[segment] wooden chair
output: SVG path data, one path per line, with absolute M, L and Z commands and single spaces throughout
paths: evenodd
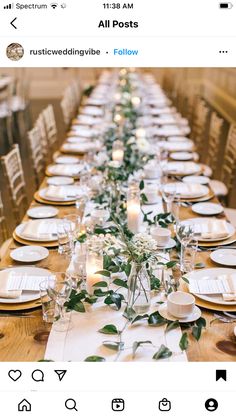
M 223 137 L 224 125 L 224 119 L 218 116 L 216 112 L 212 112 L 210 119 L 210 124 L 208 137 L 208 141 L 206 141 L 202 148 L 204 151 L 203 155 L 205 155 L 204 162 L 212 168 L 213 176 L 217 178 L 216 174 L 219 164 L 219 158 L 220 160 L 219 152 L 222 151 L 220 146 L 222 142 Z
M 0 195 L 0 261 L 3 258 L 10 244 L 11 240 L 10 238 L 9 240 L 9 234 L 7 226 L 6 219 L 4 215 L 4 209 L 2 200 L 1 196 L 1 192 Z
M 192 130 L 192 139 L 194 140 L 197 150 L 197 151 L 200 155 L 201 159 L 202 157 L 202 153 L 204 141 L 205 141 L 207 137 L 208 125 L 208 119 L 210 111 L 204 100 L 199 97 L 198 97 L 196 101 L 195 106 L 193 117 Z
M 41 139 L 41 133 L 38 127 L 34 127 L 33 129 L 28 132 L 28 141 L 31 159 L 32 165 L 34 171 L 36 187 L 39 188 L 40 185 L 43 179 L 45 171 L 45 162 L 42 148 Z
M 26 210 L 27 206 L 27 198 L 25 181 L 24 176 L 20 154 L 18 145 L 14 145 L 11 151 L 6 155 L 1 157 L 1 161 L 3 170 L 3 174 L 6 181 L 9 192 L 9 194 L 13 209 L 13 213 L 15 220 L 16 224 L 20 223 L 22 217 Z
M 50 154 L 52 155 L 53 153 L 58 147 L 57 129 L 54 112 L 53 107 L 52 105 L 48 105 L 48 107 L 42 111 L 42 113 L 44 120 L 47 137 L 48 145 L 49 143 Z
M 50 155 L 50 147 L 48 142 L 46 129 L 44 119 L 43 113 L 41 112 L 38 117 L 34 125 L 34 127 L 38 129 L 40 133 L 41 141 L 41 148 L 44 160 L 45 166 L 50 162 L 51 162 Z

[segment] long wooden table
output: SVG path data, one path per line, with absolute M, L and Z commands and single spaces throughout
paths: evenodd
M 28 318 L 18 317 L 2 317 L 0 312 L 0 361 L 37 361 L 44 358 L 47 341 L 51 326 L 43 322 L 41 308 L 31 310 L 31 312 L 27 314 L 33 316 Z M 187 353 L 189 361 L 220 361 L 231 362 L 236 360 L 236 339 L 233 333 L 234 323 L 227 324 L 218 322 L 210 323 L 213 319 L 213 313 L 208 310 L 202 309 L 202 314 L 207 321 L 207 328 L 203 333 L 202 337 L 198 343 L 190 335 L 190 344 Z M 38 267 L 43 267 L 53 271 L 65 270 L 69 264 L 69 260 L 65 257 L 58 255 L 57 249 L 50 249 L 48 258 L 35 264 Z M 5 257 L 0 263 L 0 267 L 20 265 L 10 258 L 10 250 L 21 245 L 13 240 Z M 199 252 L 197 262 L 203 262 L 206 267 L 213 267 L 218 266 L 210 260 L 208 251 L 204 252 Z M 70 213 L 75 211 L 74 206 L 66 207 L 58 206 L 59 213 L 57 217 L 62 217 Z M 180 214 L 181 219 L 196 217 L 190 208 L 185 208 L 181 207 Z M 31 207 L 39 204 L 33 201 Z M 42 187 L 46 185 L 46 180 L 43 181 Z M 24 220 L 29 219 L 26 215 Z M 216 201 L 215 197 L 212 201 Z

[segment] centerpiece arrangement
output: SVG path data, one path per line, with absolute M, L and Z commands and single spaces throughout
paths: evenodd
M 114 310 L 122 310 L 127 321 L 124 328 L 143 321 L 149 326 L 161 326 L 166 325 L 166 333 L 180 326 L 178 320 L 172 321 L 166 319 L 158 312 L 158 305 L 163 304 L 163 295 L 178 289 L 181 273 L 175 277 L 179 266 L 177 257 L 171 261 L 169 252 L 164 253 L 158 248 L 156 240 L 151 236 L 151 227 L 156 225 L 174 230 L 175 217 L 169 212 L 142 211 L 148 200 L 145 194 L 145 182 L 142 178 L 142 171 L 144 166 L 151 162 L 159 170 L 161 183 L 162 166 L 160 159 L 160 150 L 156 149 L 152 154 L 144 129 L 137 125 L 141 115 L 142 94 L 139 90 L 135 73 L 121 70 L 119 77 L 115 102 L 109 110 L 111 114 L 111 122 L 108 126 L 103 138 L 104 145 L 105 163 L 95 166 L 96 173 L 102 176 L 103 181 L 99 192 L 94 195 L 91 199 L 95 206 L 109 211 L 109 218 L 106 223 L 97 223 L 78 235 L 77 240 L 80 244 L 87 246 L 87 254 L 86 267 L 87 275 L 86 282 L 78 284 L 78 288 L 72 290 L 70 297 L 65 304 L 67 311 L 75 310 L 82 313 L 86 311 L 86 305 L 101 302 Z M 123 350 L 122 334 L 124 330 L 118 330 L 116 325 L 110 324 L 105 326 L 97 332 L 109 335 L 117 335 L 120 339 L 113 342 L 109 341 L 106 345 L 119 353 Z M 202 329 L 206 326 L 205 320 L 201 318 L 194 322 L 184 326 L 190 328 L 195 339 L 200 339 Z M 162 345 L 154 355 L 153 359 L 169 358 L 172 354 L 168 348 Z M 183 332 L 179 345 L 181 350 L 187 349 L 189 343 L 188 334 Z M 152 344 L 151 340 L 143 342 L 133 342 L 133 354 L 141 345 Z M 105 361 L 100 357 L 93 355 L 86 361 Z M 151 309 L 155 304 L 157 308 L 152 313 Z

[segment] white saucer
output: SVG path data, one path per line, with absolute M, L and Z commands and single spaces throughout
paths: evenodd
M 37 206 L 32 208 L 31 208 L 27 211 L 27 215 L 32 218 L 37 219 L 49 218 L 57 216 L 59 212 L 58 209 L 50 206 Z
M 198 214 L 203 215 L 216 215 L 222 213 L 224 209 L 221 205 L 213 203 L 210 203 L 204 202 L 202 203 L 197 203 L 193 205 L 192 206 L 192 211 Z
M 157 245 L 158 249 L 162 250 L 174 248 L 176 245 L 176 244 L 175 240 L 171 238 L 167 244 L 168 245 L 162 246 L 158 246 Z
M 210 180 L 208 177 L 204 176 L 195 176 L 189 175 L 191 176 L 187 176 L 183 177 L 182 181 L 186 183 L 194 183 L 206 185 L 207 184 L 211 181 Z
M 21 262 L 35 262 L 40 261 L 48 257 L 49 253 L 48 249 L 44 247 L 40 246 L 22 246 L 22 247 L 15 249 L 12 251 L 10 253 L 11 258 L 16 261 Z
M 188 316 L 184 318 L 177 318 L 168 313 L 167 308 L 167 303 L 164 303 L 160 305 L 159 309 L 159 313 L 166 319 L 171 321 L 175 321 L 177 320 L 181 323 L 192 322 L 198 320 L 201 316 L 201 311 L 196 305 L 192 313 Z
M 236 266 L 236 249 L 219 249 L 217 250 L 212 252 L 210 255 L 211 260 L 221 265 L 228 266 Z
M 60 186 L 58 185 L 70 185 L 74 183 L 74 179 L 70 177 L 56 176 L 55 176 L 48 178 L 47 181 L 47 183 L 50 185 Z

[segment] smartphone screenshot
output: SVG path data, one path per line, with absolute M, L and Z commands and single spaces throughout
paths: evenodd
M 233 418 L 236 377 L 236 55 L 235 36 L 236 3 L 213 0 L 125 1 L 25 0 L 21 2 L 1 0 L 0 7 L 0 400 L 1 412 L 5 419 L 54 417 L 59 418 L 179 418 Z

